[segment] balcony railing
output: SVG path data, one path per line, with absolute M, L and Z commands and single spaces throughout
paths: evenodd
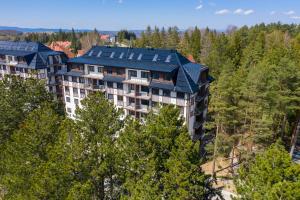
M 123 106 L 124 104 L 124 102 L 122 101 L 117 101 L 117 106 Z

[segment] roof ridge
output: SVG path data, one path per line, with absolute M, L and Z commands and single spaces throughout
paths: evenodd
M 187 79 L 186 75 L 187 77 L 186 72 L 184 69 L 184 68 L 181 63 L 179 59 L 177 54 L 179 53 L 177 52 L 175 52 L 175 55 L 177 60 L 179 64 L 179 68 L 182 70 L 183 70 L 184 77 L 188 83 L 188 86 L 191 92 L 193 91 L 190 85 L 188 78 Z

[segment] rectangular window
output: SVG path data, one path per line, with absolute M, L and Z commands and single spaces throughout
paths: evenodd
M 149 72 L 146 72 L 142 71 L 141 74 L 141 78 L 147 78 L 148 80 L 149 76 Z
M 121 69 L 117 69 L 116 71 L 117 75 L 122 75 L 123 74 L 123 70 Z
M 108 94 L 108 98 L 109 100 L 113 100 L 113 94 Z
M 137 71 L 133 70 L 128 70 L 129 78 L 133 77 L 137 77 Z
M 78 96 L 78 88 L 73 88 L 73 96 Z
M 123 84 L 121 83 L 117 83 L 117 89 L 119 89 L 123 90 Z
M 107 68 L 107 70 L 106 68 L 107 74 L 112 74 L 113 73 L 111 68 Z
M 141 92 L 145 92 L 148 93 L 149 91 L 149 87 L 145 86 L 141 86 Z
M 79 82 L 81 83 L 85 83 L 85 79 L 83 77 L 79 77 Z
M 156 88 L 152 88 L 152 94 L 157 95 L 159 95 L 159 89 Z
M 170 91 L 168 90 L 163 90 L 163 96 L 170 97 Z
M 89 72 L 94 72 L 94 66 L 88 66 Z
M 159 73 L 157 72 L 152 72 L 152 78 L 155 79 L 159 79 Z
M 182 99 L 184 99 L 185 95 L 183 92 L 177 92 L 177 98 Z
M 79 105 L 79 100 L 74 98 L 74 101 L 75 105 Z
M 69 81 L 68 78 L 68 76 L 64 75 L 64 79 L 65 81 Z
M 149 105 L 149 101 L 147 100 L 141 100 L 141 104 L 144 105 L 148 106 Z
M 28 69 L 26 67 L 24 70 L 25 73 L 28 73 Z M 3 65 L 3 67 L 4 67 L 4 66 Z
M 69 87 L 67 86 L 65 86 L 65 91 L 68 92 L 69 92 Z
M 163 77 L 164 77 L 164 80 L 171 81 L 171 74 L 169 73 L 165 73 Z
M 3 64 L 3 70 L 6 70 L 7 69 L 5 64 L 4 66 Z
M 107 87 L 109 88 L 113 88 L 113 82 L 107 82 Z
M 98 67 L 97 70 L 98 68 L 98 73 L 103 73 L 103 67 Z
M 72 112 L 72 109 L 68 107 L 67 108 L 67 112 L 70 113 Z
M 70 97 L 66 97 L 66 102 L 70 102 Z
M 77 82 L 77 77 L 72 76 L 72 82 Z
M 118 95 L 117 97 L 118 101 L 123 101 L 123 96 Z

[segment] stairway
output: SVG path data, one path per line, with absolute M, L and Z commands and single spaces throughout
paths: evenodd
M 297 125 L 296 129 L 295 127 L 294 137 L 292 141 L 292 145 L 290 153 L 291 156 L 293 161 L 296 163 L 300 164 L 300 132 L 299 134 L 300 128 L 300 120 L 299 118 Z

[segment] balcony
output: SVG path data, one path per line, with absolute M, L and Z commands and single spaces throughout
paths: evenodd
M 144 105 L 140 104 L 141 105 L 136 105 L 136 110 L 140 112 L 148 113 L 150 111 L 150 107 L 148 105 Z
M 64 94 L 68 96 L 70 96 L 70 91 L 65 91 L 65 93 Z
M 126 105 L 125 108 L 131 110 L 136 110 L 136 106 L 135 108 L 136 104 L 134 103 L 130 103 Z
M 80 98 L 82 99 L 86 97 L 86 94 L 84 93 L 80 93 Z
M 117 101 L 117 106 L 121 106 L 121 108 L 124 104 L 124 102 L 122 101 Z
M 10 62 L 9 60 L 7 64 L 9 65 L 13 65 L 14 66 L 18 64 L 18 61 L 15 61 L 11 60 Z
M 131 84 L 135 84 L 149 86 L 150 82 L 150 78 L 131 78 L 124 80 L 123 83 Z
M 185 106 L 185 100 L 183 99 L 178 99 L 177 97 L 176 101 L 176 105 L 181 106 Z
M 94 90 L 104 90 L 105 88 L 105 86 L 103 85 L 93 85 L 92 88 Z
M 136 97 L 142 99 L 149 100 L 150 98 L 150 93 L 144 92 L 136 92 Z
M 171 103 L 171 99 L 172 98 L 163 96 L 162 99 L 162 103 L 169 104 Z

